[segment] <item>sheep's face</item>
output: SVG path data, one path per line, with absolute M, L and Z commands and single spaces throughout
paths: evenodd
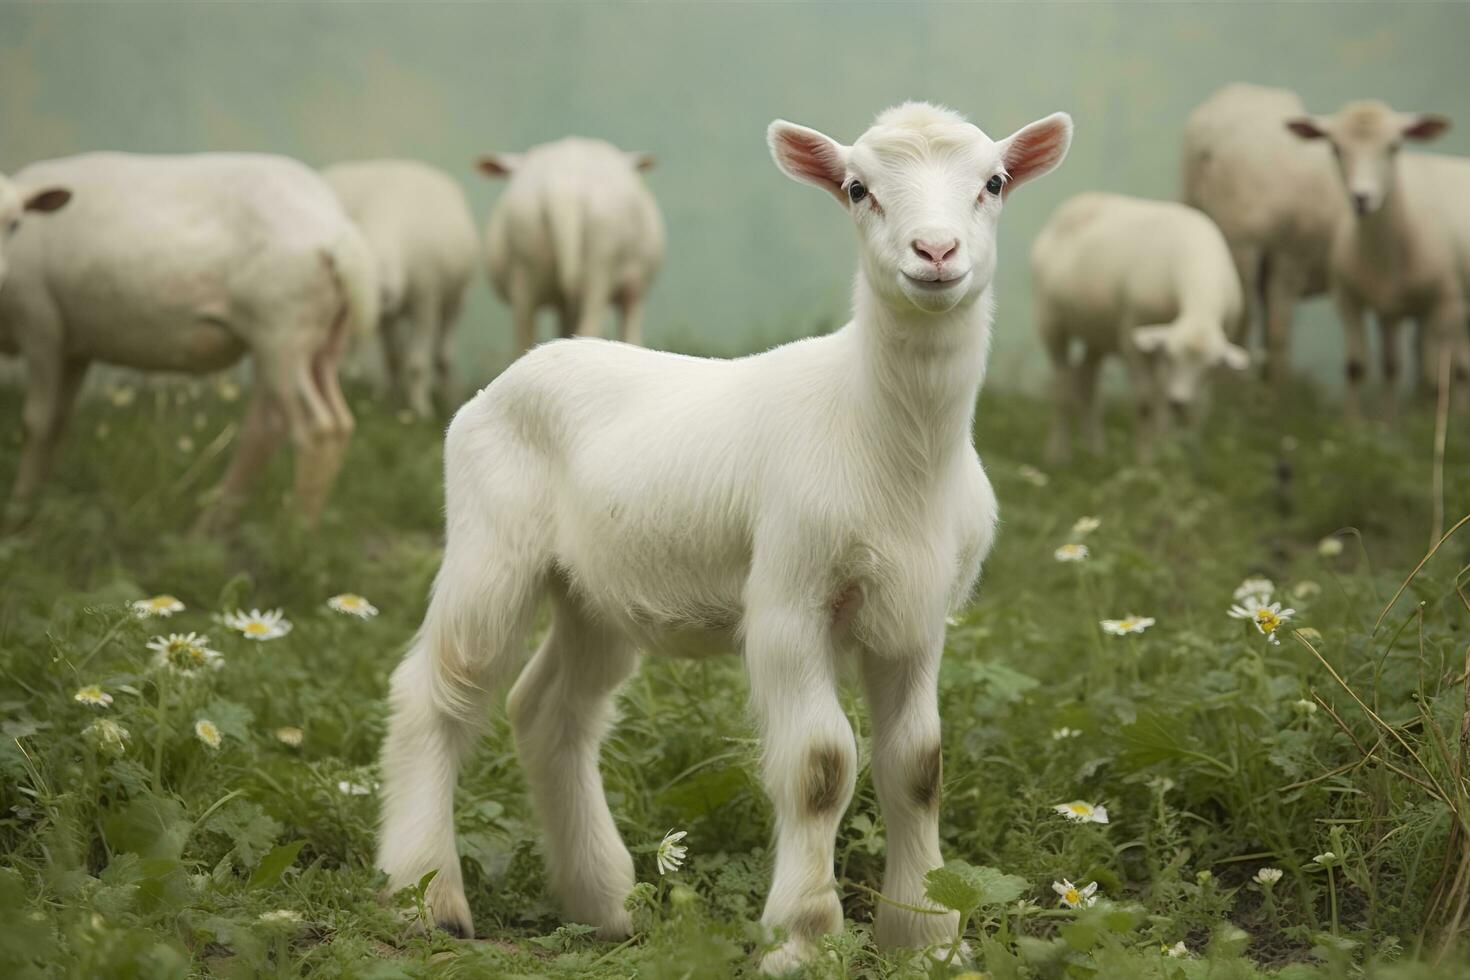
M 69 191 L 56 188 L 30 193 L 26 193 L 0 174 L 0 287 L 4 284 L 8 271 L 6 253 L 8 245 L 20 229 L 24 211 L 44 212 L 53 211 L 67 203 L 71 195 Z
M 1250 366 L 1249 352 L 1227 340 L 1218 324 L 1176 322 L 1171 324 L 1139 327 L 1133 333 L 1134 346 L 1140 351 L 1155 384 L 1180 421 L 1190 421 L 1214 370 L 1220 366 L 1242 371 Z
M 827 189 L 851 213 L 862 243 L 861 265 L 867 283 L 891 307 L 941 314 L 972 302 L 990 286 L 996 263 L 996 228 L 1003 201 L 1015 187 L 1054 168 L 1064 157 L 1071 139 L 1071 118 L 1061 113 L 1037 121 L 998 143 L 951 111 L 923 103 L 908 103 L 886 111 L 856 143 L 847 147 L 818 132 L 779 120 L 772 124 L 767 135 L 778 166 L 792 178 Z
M 1372 214 L 1382 207 L 1393 184 L 1397 154 L 1405 140 L 1424 141 L 1435 139 L 1448 128 L 1449 122 L 1443 116 L 1398 112 L 1378 100 L 1350 103 L 1330 117 L 1307 117 L 1289 120 L 1286 125 L 1293 133 L 1306 140 L 1324 139 L 1330 142 L 1352 207 L 1359 216 Z

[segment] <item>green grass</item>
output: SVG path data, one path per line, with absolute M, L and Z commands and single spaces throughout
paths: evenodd
M 241 407 L 200 385 L 147 387 L 126 407 L 100 396 L 82 405 L 38 514 L 0 546 L 0 976 L 348 976 L 714 977 L 755 973 L 758 919 L 770 865 L 770 809 L 760 789 L 739 661 L 649 662 L 621 696 L 622 718 L 602 757 L 612 808 L 637 861 L 636 938 L 606 945 L 561 922 L 547 890 L 533 818 L 503 717 L 494 716 L 460 783 L 459 841 L 479 942 L 414 934 L 412 895 L 384 904 L 372 862 L 376 800 L 338 785 L 373 787 L 386 678 L 420 617 L 441 544 L 438 427 L 404 423 L 364 391 L 354 393 L 360 428 L 331 509 L 317 534 L 303 532 L 286 507 L 287 468 L 278 462 L 236 533 L 206 542 L 185 536 Z M 1046 403 L 994 388 L 984 394 L 976 436 L 1001 502 L 1002 528 L 975 602 L 951 633 L 941 682 L 946 780 L 941 829 L 951 868 L 934 892 L 967 908 L 974 967 L 998 977 L 1470 977 L 1454 928 L 1467 885 L 1466 655 L 1470 607 L 1455 585 L 1470 559 L 1470 528 L 1448 541 L 1389 606 L 1431 541 L 1431 418 L 1421 410 L 1396 433 L 1342 428 L 1335 408 L 1299 391 L 1280 403 L 1252 385 L 1222 395 L 1201 444 L 1137 466 L 1121 418 L 1112 420 L 1108 457 L 1053 471 L 1040 462 Z M 951 977 L 962 969 L 875 950 L 868 939 L 885 838 L 866 769 L 838 838 L 837 860 L 848 924 L 813 977 Z M 1298 611 L 1277 647 L 1226 612 L 1237 583 L 1267 574 Z M 145 644 L 156 632 L 208 632 L 225 666 L 189 681 L 153 669 Z M 296 628 L 284 639 L 252 644 L 211 620 L 234 606 L 282 607 Z M 1470 510 L 1470 461 L 1461 420 L 1453 420 L 1444 481 L 1449 524 Z M 1087 562 L 1063 565 L 1051 556 L 1083 514 L 1100 517 Z M 670 827 L 689 831 L 685 869 L 661 880 L 652 849 Z M 1101 902 L 1080 914 L 1058 908 L 1052 881 L 1098 882 Z M 189 607 L 169 620 L 131 618 L 125 602 L 166 591 Z M 327 611 L 324 599 L 343 590 L 366 594 L 383 612 L 364 622 Z M 1109 824 L 1070 824 L 1050 808 L 1076 798 L 1108 806 Z M 1105 636 L 1096 623 L 1133 612 L 1158 619 L 1143 635 Z M 100 747 L 86 729 L 103 717 L 131 733 L 121 752 Z M 75 703 L 73 692 L 96 682 L 115 698 L 106 710 Z M 225 734 L 217 751 L 194 736 L 195 720 L 210 718 Z M 0 480 L 13 476 L 19 437 L 3 438 Z M 1262 865 L 1285 872 L 1268 892 L 1251 880 Z M 847 695 L 866 760 L 865 709 Z M 276 739 L 282 725 L 305 730 L 299 748 Z M 0 418 L 18 418 L 17 394 L 2 393 Z M 1345 546 L 1335 558 L 1318 553 L 1328 535 Z M 1183 941 L 1190 957 L 1166 958 L 1159 949 Z M 1025 465 L 1048 471 L 1045 487 L 1028 481 Z M 282 909 L 300 921 L 261 919 Z

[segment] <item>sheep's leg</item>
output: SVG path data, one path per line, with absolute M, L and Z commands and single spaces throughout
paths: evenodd
M 535 323 L 536 306 L 529 279 L 525 270 L 518 265 L 512 269 L 509 288 L 509 298 L 512 309 L 516 349 L 516 356 L 525 353 L 534 345 L 536 336 Z
M 426 419 L 433 414 L 431 391 L 434 354 L 439 329 L 438 300 L 424 290 L 416 290 L 409 304 L 407 319 L 408 324 L 404 341 L 403 395 L 408 408 L 417 418 Z
M 343 462 L 355 425 L 338 380 L 338 366 L 345 344 L 345 322 L 339 321 L 334 327 L 327 344 L 312 355 L 305 374 L 298 381 L 298 390 L 306 412 L 301 418 L 307 423 L 303 431 L 292 432 L 296 446 L 294 496 L 307 523 L 314 525 L 319 518 Z
M 1124 333 L 1123 353 L 1128 372 L 1135 410 L 1134 429 L 1137 456 L 1143 462 L 1150 462 L 1153 458 L 1156 440 L 1167 430 L 1167 409 L 1161 387 L 1156 383 L 1146 356 L 1131 343 L 1131 324 Z
M 924 875 L 942 864 L 938 825 L 942 766 L 937 691 L 938 649 L 921 657 L 890 658 L 867 652 L 862 661 L 863 681 L 872 717 L 872 776 L 887 829 L 887 861 L 882 892 L 886 901 L 878 905 L 874 936 L 881 947 L 932 945 L 953 939 L 958 923 L 956 914 L 930 915 L 907 911 L 899 906 L 931 907 L 924 894 Z
M 642 296 L 632 292 L 627 292 L 620 299 L 621 326 L 620 339 L 625 343 L 636 345 L 642 345 L 641 335 L 644 306 L 644 301 Z
M 1232 258 L 1241 281 L 1244 305 L 1243 314 L 1230 339 L 1235 343 L 1249 349 L 1254 339 L 1252 335 L 1257 318 L 1265 319 L 1267 303 L 1267 286 L 1271 278 L 1271 267 L 1263 249 L 1253 244 L 1239 244 L 1231 248 Z
M 31 348 L 26 351 L 27 381 L 22 411 L 23 445 L 16 479 L 9 504 L 13 515 L 21 514 L 27 507 L 49 471 L 52 455 L 64 429 L 89 364 L 86 359 L 66 359 L 58 343 L 41 349 Z
M 434 349 L 434 383 L 438 403 L 446 415 L 451 415 L 460 403 L 456 389 L 452 347 L 455 327 L 460 313 L 463 293 L 457 293 L 446 299 L 440 310 Z
M 1400 357 L 1400 328 L 1402 321 L 1400 317 L 1379 315 L 1378 320 L 1380 335 L 1380 359 L 1382 379 L 1383 415 L 1384 421 L 1390 426 L 1396 425 L 1399 395 Z
M 586 273 L 579 305 L 575 331 L 575 336 L 586 337 L 598 337 L 602 335 L 603 324 L 611 296 L 610 284 L 606 273 L 594 268 L 589 268 Z
M 1348 293 L 1339 292 L 1334 296 L 1345 335 L 1346 357 L 1346 371 L 1345 410 L 1348 420 L 1354 422 L 1361 419 L 1361 389 L 1367 362 L 1367 337 L 1363 306 L 1360 301 Z
M 1051 434 L 1048 446 L 1048 460 L 1054 464 L 1063 464 L 1071 458 L 1071 432 L 1074 416 L 1089 409 L 1078 399 L 1077 382 L 1070 361 L 1069 338 L 1054 325 L 1045 325 L 1040 332 L 1053 369 L 1053 413 Z
M 401 403 L 404 398 L 404 333 L 407 328 L 404 317 L 401 313 L 384 311 L 379 326 L 379 337 L 383 355 L 387 387 L 390 397 L 393 401 Z
M 473 934 L 455 841 L 453 800 L 459 767 L 488 705 L 490 696 L 521 661 L 524 638 L 538 598 L 539 568 L 534 545 L 525 535 L 534 522 L 508 508 L 493 527 L 483 500 L 472 500 L 473 512 L 467 512 L 451 490 L 446 551 L 421 632 L 390 679 L 390 715 L 381 758 L 382 804 L 376 865 L 388 875 L 390 892 L 415 885 L 429 870 L 439 872 L 428 887 L 427 900 L 434 924 L 463 937 Z
M 1302 273 L 1295 263 L 1276 256 L 1264 282 L 1266 364 L 1265 377 L 1273 386 L 1286 382 L 1290 369 L 1290 335 L 1294 310 L 1303 288 Z
M 820 936 L 841 930 L 842 910 L 834 877 L 835 832 L 852 794 L 856 772 L 856 752 L 852 731 L 838 701 L 836 673 L 825 605 L 802 609 L 788 598 L 796 589 L 775 589 L 767 602 L 757 598 L 748 607 L 745 652 L 752 701 L 763 732 L 763 777 L 776 814 L 775 872 L 762 920 L 766 929 L 783 933 L 786 939 L 761 962 L 767 974 L 791 971 L 815 954 Z
M 284 432 L 281 415 L 269 386 L 257 377 L 242 426 L 236 449 L 220 485 L 214 491 L 212 503 L 201 513 L 194 526 L 195 533 L 211 533 L 233 524 L 245 502 L 251 485 L 282 442 Z
M 618 832 L 607 804 L 598 764 L 600 743 L 613 722 L 613 694 L 636 666 L 636 653 L 625 640 L 601 625 L 561 589 L 554 589 L 554 615 L 550 633 L 509 694 L 508 711 L 526 778 L 547 839 L 548 868 L 553 888 L 571 921 L 596 925 L 602 938 L 619 939 L 631 933 L 631 917 L 623 905 L 635 884 L 633 861 Z
M 1084 351 L 1083 358 L 1076 369 L 1077 399 L 1079 406 L 1081 434 L 1084 444 L 1090 452 L 1100 455 L 1105 451 L 1105 438 L 1102 411 L 1096 400 L 1097 381 L 1104 352 L 1088 347 Z

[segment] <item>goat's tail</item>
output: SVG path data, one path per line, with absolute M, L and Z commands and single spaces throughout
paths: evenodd
M 585 229 L 580 196 L 574 187 L 552 187 L 546 199 L 546 215 L 559 288 L 564 296 L 579 296 L 582 281 L 585 246 Z

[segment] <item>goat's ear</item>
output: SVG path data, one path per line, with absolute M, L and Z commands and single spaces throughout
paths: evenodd
M 767 137 L 772 155 L 778 167 L 791 178 L 817 186 L 829 192 L 845 205 L 847 201 L 842 185 L 846 175 L 846 147 L 817 131 L 782 120 L 776 120 L 768 128 Z
M 630 164 L 635 171 L 644 172 L 651 170 L 657 164 L 657 158 L 654 154 L 646 152 L 634 151 L 626 154 Z
M 1235 371 L 1243 371 L 1249 368 L 1251 364 L 1251 355 L 1247 350 L 1235 344 L 1227 342 L 1222 349 L 1219 356 L 1220 363 Z
M 1450 121 L 1447 117 L 1436 114 L 1409 115 L 1402 131 L 1405 138 L 1417 141 L 1427 141 L 1436 139 L 1449 129 Z
M 1072 139 L 1073 125 L 1070 114 L 1057 112 L 1024 127 L 1002 141 L 1002 163 L 1006 171 L 1004 190 L 1005 195 L 1021 184 L 1046 174 L 1060 164 L 1067 154 Z
M 508 177 L 520 165 L 522 158 L 521 154 L 496 153 L 483 155 L 476 160 L 477 169 L 486 176 L 495 178 Z
M 24 204 L 24 210 L 40 212 L 52 212 L 64 207 L 70 200 L 73 194 L 70 190 L 62 188 L 48 188 L 35 192 L 27 197 Z
M 1132 342 L 1139 351 L 1146 353 L 1155 353 L 1163 350 L 1173 326 L 1169 324 L 1155 325 L 1136 327 L 1132 334 Z
M 1325 127 L 1316 119 L 1312 117 L 1299 117 L 1286 120 L 1284 127 L 1300 138 L 1306 140 L 1324 139 L 1328 137 L 1328 133 Z

